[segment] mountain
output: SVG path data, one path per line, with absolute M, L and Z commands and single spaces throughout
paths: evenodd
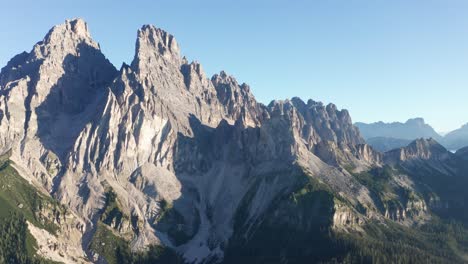
M 450 152 L 437 142 L 433 139 L 425 139 L 421 138 L 411 142 L 408 146 L 390 151 L 385 153 L 385 158 L 388 159 L 387 163 L 393 163 L 404 162 L 410 160 L 447 160 L 450 156 Z
M 369 144 L 377 150 L 384 152 L 397 148 L 407 146 L 410 142 L 419 138 L 433 138 L 441 142 L 442 138 L 431 126 L 425 123 L 424 119 L 420 118 L 408 119 L 405 123 L 396 122 L 390 123 L 379 122 L 368 124 L 360 122 L 355 123 L 355 126 L 357 126 L 368 144 Z
M 368 144 L 377 150 L 384 152 L 397 148 L 403 147 L 407 145 L 412 141 L 419 138 L 432 138 L 442 143 L 447 148 L 451 150 L 457 150 L 468 145 L 468 124 L 465 125 L 458 129 L 448 133 L 441 137 L 430 125 L 426 124 L 422 118 L 416 118 L 414 119 L 410 119 L 405 123 L 393 122 L 395 123 L 386 123 L 380 122 L 369 124 L 359 122 L 355 123 Z
M 353 125 L 349 112 L 334 105 L 296 98 L 272 101 L 268 106 L 257 102 L 249 86 L 223 71 L 208 78 L 199 62 L 190 62 L 184 57 L 174 36 L 149 24 L 138 29 L 134 60 L 117 70 L 104 56 L 82 19 L 73 19 L 55 27 L 30 51 L 16 56 L 0 71 L 0 232 L 3 238 L 0 244 L 0 262 L 21 263 L 43 263 L 48 261 L 71 263 L 298 263 L 332 262 L 459 263 L 466 261 L 467 213 L 465 190 L 468 173 L 464 152 L 453 154 L 432 139 L 419 139 L 402 148 L 382 153 L 367 145 L 358 128 Z
M 453 150 L 457 150 L 462 148 L 468 146 L 468 124 L 465 124 L 464 126 L 445 135 L 442 141 L 445 146 L 449 149 Z
M 424 119 L 420 118 L 408 119 L 405 123 L 396 122 L 390 123 L 378 122 L 369 124 L 358 122 L 354 124 L 359 128 L 359 129 L 365 139 L 380 137 L 394 138 L 399 139 L 414 140 L 418 138 L 433 138 L 437 140 L 441 140 L 441 136 L 429 125 L 425 123 Z
M 403 147 L 408 145 L 413 141 L 406 139 L 402 139 L 387 137 L 373 137 L 367 139 L 366 142 L 370 145 L 376 150 L 382 152 L 386 152 L 395 149 Z

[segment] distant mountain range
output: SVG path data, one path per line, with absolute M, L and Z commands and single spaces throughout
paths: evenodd
M 412 142 L 412 140 L 405 139 L 401 139 L 390 137 L 373 137 L 366 140 L 368 144 L 372 146 L 375 149 L 381 152 L 385 152 L 391 150 L 399 148 L 406 146 Z
M 466 124 L 460 128 L 449 133 L 445 135 L 441 143 L 444 145 L 449 149 L 456 150 L 454 149 L 459 149 L 463 147 L 468 146 L 468 123 Z
M 370 124 L 359 122 L 355 123 L 366 141 L 377 150 L 384 152 L 397 148 L 406 146 L 415 139 L 422 138 L 433 138 L 447 148 L 454 151 L 462 148 L 468 145 L 468 124 L 465 125 L 458 129 L 448 133 L 443 136 L 438 133 L 422 118 L 413 118 L 415 119 L 410 119 L 404 123 L 398 122 L 387 123 L 381 122 L 370 123 Z

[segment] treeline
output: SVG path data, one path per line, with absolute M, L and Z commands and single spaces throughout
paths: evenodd
M 37 257 L 33 256 L 35 240 L 31 237 L 28 238 L 29 235 L 25 218 L 21 215 L 17 213 L 13 213 L 9 216 L 1 219 L 0 224 L 0 263 L 30 264 L 43 264 L 48 262 Z
M 116 254 L 117 264 L 157 264 L 159 263 L 164 264 L 168 263 L 175 264 L 180 264 L 184 263 L 182 258 L 178 255 L 171 249 L 164 247 L 156 245 L 151 245 L 146 252 L 136 253 L 131 252 L 129 247 L 123 247 L 121 246 L 116 249 Z

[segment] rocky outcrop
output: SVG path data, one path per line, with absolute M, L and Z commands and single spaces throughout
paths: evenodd
M 245 126 L 249 126 L 253 127 L 261 125 L 262 121 L 269 118 L 269 113 L 264 105 L 257 103 L 248 85 L 244 83 L 239 85 L 234 77 L 228 75 L 223 71 L 214 75 L 211 80 L 216 89 L 218 98 L 222 105 L 224 105 L 226 114 L 234 120 L 241 119 Z
M 389 201 L 385 203 L 385 210 L 384 215 L 385 217 L 394 221 L 403 223 L 409 225 L 415 223 L 421 223 L 428 219 L 428 209 L 426 204 L 424 200 L 420 199 L 410 200 L 405 203 L 400 201 L 394 200 Z
M 38 228 L 32 224 L 28 222 L 28 230 L 35 239 L 38 245 L 37 254 L 43 258 L 49 260 L 56 262 L 67 263 L 80 263 L 78 264 L 92 263 L 87 260 L 86 256 L 80 247 L 81 245 L 75 246 L 71 245 L 70 241 L 62 240 L 57 239 L 57 237 L 47 231 L 43 229 Z
M 333 228 L 336 230 L 346 230 L 344 231 L 353 230 L 357 230 L 362 231 L 361 227 L 365 224 L 365 218 L 361 215 L 353 210 L 349 206 L 339 204 L 335 204 L 334 208 L 333 223 Z
M 416 140 L 411 143 L 406 147 L 398 149 L 393 150 L 386 153 L 384 157 L 386 163 L 393 164 L 391 163 L 405 162 L 413 160 L 431 160 L 442 161 L 447 160 L 451 157 L 451 153 L 448 151 L 441 145 L 438 142 L 431 138 L 432 139 L 420 139 Z
M 298 139 L 304 142 L 309 151 L 327 163 L 334 166 L 351 164 L 358 166 L 366 160 L 357 160 L 360 155 L 359 145 L 365 144 L 357 128 L 353 126 L 349 113 L 346 110 L 338 111 L 335 105 L 331 104 L 324 106 L 322 103 L 309 100 L 306 105 L 300 98 L 294 98 L 290 100 L 280 101 L 274 101 L 269 104 L 269 110 L 272 116 L 280 117 L 287 120 L 291 123 L 291 128 Z
M 355 145 L 356 150 L 355 154 L 358 159 L 363 161 L 367 163 L 368 164 L 379 165 L 383 164 L 383 159 L 384 155 L 381 153 L 373 149 L 370 145 L 364 144 L 360 144 L 356 146 Z

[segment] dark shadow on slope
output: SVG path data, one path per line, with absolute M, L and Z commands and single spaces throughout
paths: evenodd
M 247 165 L 244 174 L 234 175 L 249 183 L 237 209 L 232 223 L 235 233 L 228 243 L 220 243 L 214 229 L 207 231 L 210 236 L 205 246 L 213 250 L 219 245 L 228 253 L 226 261 L 234 263 L 241 261 L 248 263 L 264 260 L 278 261 L 287 256 L 293 258 L 299 250 L 314 245 L 323 245 L 304 252 L 303 256 L 319 259 L 318 255 L 331 244 L 328 234 L 331 227 L 333 212 L 333 195 L 324 188 L 315 186 L 296 164 L 290 149 L 294 140 L 287 120 L 277 119 L 261 128 L 244 127 L 240 122 L 230 126 L 226 121 L 222 121 L 216 129 L 204 125 L 193 115 L 189 120 L 194 136 L 188 137 L 179 133 L 174 154 L 175 173 L 182 183 L 181 197 L 169 205 L 165 200 L 161 202 L 162 213 L 155 226 L 156 230 L 167 234 L 172 244 L 178 246 L 185 244 L 194 238 L 201 227 L 200 220 L 207 221 L 211 229 L 217 224 L 214 219 L 219 219 L 222 203 L 210 204 L 207 193 L 200 194 L 186 177 L 194 177 L 192 181 L 198 181 L 200 176 L 217 169 L 220 163 L 232 165 Z M 264 180 L 268 181 L 277 177 L 285 177 L 289 184 L 279 191 L 270 202 L 268 208 L 255 223 L 248 222 L 245 215 L 250 207 L 260 183 Z M 263 130 L 277 130 L 273 141 L 266 141 L 262 138 Z M 291 247 L 278 250 L 286 243 L 291 243 L 295 240 L 303 242 L 303 246 L 296 249 Z M 296 191 L 301 202 L 298 206 L 291 197 Z M 192 215 L 184 215 L 178 211 L 182 209 L 185 212 L 192 210 Z M 276 191 L 274 181 L 270 181 L 271 185 L 266 187 Z M 204 210 L 199 210 L 196 204 L 203 204 Z M 215 191 L 204 186 L 207 192 Z M 228 199 L 222 194 L 219 199 Z M 296 240 L 302 232 L 302 239 Z M 217 181 L 216 176 L 210 180 Z M 258 169 L 263 166 L 268 169 Z M 304 232 L 299 231 L 304 226 Z M 217 261 L 215 258 L 207 261 Z
M 24 103 L 25 111 L 25 118 L 23 126 L 24 134 L 20 146 L 22 152 L 24 149 L 24 141 L 27 137 L 27 133 L 31 116 L 31 103 L 32 99 L 36 94 L 36 87 L 39 76 L 39 68 L 42 63 L 43 59 L 28 61 L 30 54 L 26 52 L 24 52 L 17 55 L 10 60 L 5 67 L 1 68 L 0 79 L 0 86 L 3 88 L 0 92 L 0 96 L 8 96 L 16 82 L 13 82 L 13 85 L 7 86 L 9 82 L 20 80 L 25 80 L 29 79 L 27 86 L 27 94 Z M 7 104 L 5 103 L 6 113 L 0 112 L 0 121 L 2 121 L 4 117 L 10 118 Z
M 155 229 L 159 231 L 167 234 L 172 245 L 179 246 L 188 242 L 199 232 L 202 216 L 197 204 L 203 203 L 202 198 L 196 187 L 183 179 L 179 179 L 182 183 L 181 196 L 171 204 L 163 199 L 159 205 L 161 209 L 160 215 L 156 218 Z M 173 153 L 174 157 L 174 168 L 176 177 L 182 174 L 194 175 L 193 177 L 207 172 L 213 165 L 211 161 L 216 160 L 214 153 L 210 152 L 213 146 L 210 142 L 213 138 L 215 129 L 202 125 L 196 117 L 191 116 L 189 121 L 193 132 L 193 137 L 187 137 L 180 133 L 177 136 L 176 148 Z M 180 211 L 192 213 L 183 215 Z
M 431 211 L 443 219 L 450 221 L 459 221 L 468 226 L 468 193 L 466 189 L 468 185 L 468 162 L 459 156 L 452 155 L 450 159 L 443 161 L 430 161 L 408 162 L 400 164 L 399 169 L 413 180 L 417 189 L 423 197 Z M 440 168 L 447 169 L 444 173 Z
M 57 158 L 61 164 L 65 164 L 68 153 L 72 148 L 79 134 L 89 122 L 99 116 L 105 105 L 105 99 L 108 91 L 107 87 L 115 77 L 117 72 L 113 66 L 104 56 L 100 51 L 95 48 L 84 43 L 78 45 L 77 52 L 78 56 L 68 54 L 62 63 L 64 71 L 61 78 L 57 82 L 51 89 L 48 95 L 41 105 L 36 110 L 37 119 L 38 126 L 37 135 L 40 141 L 48 151 L 54 154 L 47 153 L 40 159 L 44 162 L 54 162 Z M 63 168 L 59 169 L 55 171 L 52 176 L 58 176 L 63 172 Z M 61 177 L 56 177 L 53 181 L 59 181 Z M 57 182 L 53 184 L 56 186 Z
M 372 263 L 386 261 L 400 263 L 419 263 L 423 260 L 437 262 L 445 257 L 449 260 L 459 260 L 448 248 L 437 249 L 437 236 L 433 231 L 413 230 L 390 221 L 383 225 L 373 222 L 364 225 L 365 233 L 355 232 L 336 232 L 331 228 L 333 221 L 335 203 L 348 204 L 327 186 L 297 170 L 291 169 L 297 167 L 289 157 L 292 140 L 287 121 L 279 119 L 263 125 L 262 128 L 245 128 L 239 124 L 231 125 L 224 121 L 215 129 L 202 125 L 195 117 L 191 117 L 190 122 L 193 134 L 190 138 L 179 133 L 174 154 L 175 173 L 182 183 L 182 196 L 170 205 L 163 201 L 161 207 L 163 212 L 160 219 L 156 219 L 154 228 L 168 235 L 172 244 L 176 246 L 185 244 L 195 237 L 201 226 L 197 226 L 198 218 L 216 224 L 214 215 L 219 213 L 219 208 L 213 208 L 206 196 L 212 189 L 206 188 L 199 194 L 187 178 L 192 176 L 194 181 L 198 181 L 200 176 L 215 169 L 219 162 L 226 164 L 247 164 L 248 168 L 244 173 L 235 176 L 251 180 L 233 219 L 234 233 L 227 244 L 216 241 L 215 230 L 206 231 L 211 235 L 207 241 L 200 242 L 212 250 L 219 245 L 225 253 L 224 263 L 336 263 Z M 288 189 L 278 191 L 276 196 L 254 224 L 249 223 L 247 215 L 251 209 L 253 199 L 259 189 L 259 180 L 268 176 L 254 172 L 257 167 L 266 163 L 274 168 L 273 172 L 280 172 L 281 166 L 289 167 L 290 171 L 283 170 L 281 176 L 299 180 Z M 270 143 L 262 141 L 262 134 L 268 134 L 269 129 L 276 130 L 277 136 L 272 139 L 278 149 L 272 150 L 264 146 Z M 182 214 L 179 209 L 190 207 L 194 210 L 190 215 Z M 197 209 L 197 202 L 207 207 L 202 211 Z M 215 263 L 220 260 L 214 258 L 206 261 Z M 272 188 L 276 185 L 272 182 L 267 188 Z M 216 182 L 216 176 L 209 179 Z M 280 122 L 286 122 L 283 127 Z M 224 201 L 217 195 L 218 200 Z

